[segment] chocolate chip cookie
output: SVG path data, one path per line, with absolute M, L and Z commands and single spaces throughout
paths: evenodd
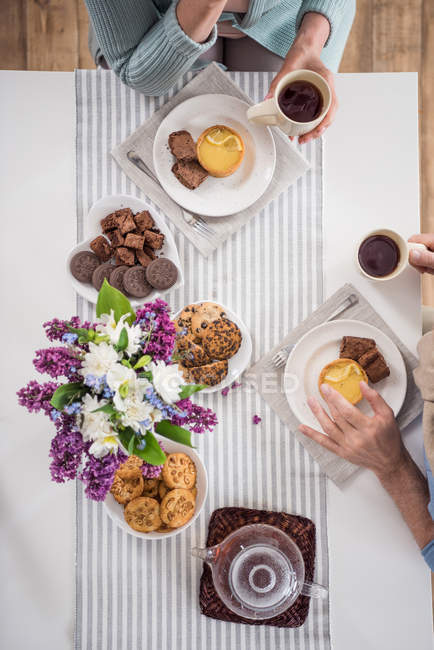
M 226 314 L 223 308 L 218 304 L 210 302 L 203 302 L 196 306 L 196 309 L 191 319 L 191 330 L 194 336 L 201 338 L 203 338 L 206 332 L 206 330 L 210 322 L 220 318 L 224 318 Z
M 175 356 L 181 361 L 185 367 L 192 367 L 205 365 L 211 362 L 212 360 L 202 346 L 194 342 L 191 335 L 187 335 L 185 336 L 178 336 L 175 343 Z
M 179 315 L 174 321 L 175 328 L 178 333 L 184 335 L 188 334 L 191 330 L 192 326 L 192 318 L 197 309 L 197 305 L 192 304 L 185 307 Z
M 188 383 L 204 384 L 208 386 L 215 386 L 224 380 L 228 373 L 228 360 L 223 360 L 221 361 L 217 361 L 203 366 L 188 368 L 181 363 L 179 367 L 183 374 L 185 381 Z
M 240 330 L 236 324 L 228 319 L 224 318 L 220 318 L 209 323 L 202 339 L 205 350 L 212 359 L 223 360 L 229 359 L 237 353 L 241 345 L 242 339 L 242 335 Z
M 161 503 L 160 510 L 160 515 L 163 522 L 173 529 L 182 526 L 190 520 L 194 513 L 195 509 L 195 499 L 190 490 L 182 488 L 176 488 L 178 489 L 171 490 L 165 495 Z

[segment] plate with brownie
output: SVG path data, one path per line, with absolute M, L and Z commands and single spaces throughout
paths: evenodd
M 229 309 L 221 304 L 210 301 L 199 301 L 188 305 L 176 314 L 173 320 L 177 334 L 174 353 L 174 358 L 184 376 L 186 383 L 202 384 L 208 386 L 202 392 L 211 393 L 229 386 L 242 374 L 249 364 L 252 352 L 252 343 L 249 331 L 241 319 Z
M 238 98 L 221 94 L 208 94 L 190 98 L 174 108 L 161 123 L 154 138 L 153 159 L 156 174 L 163 188 L 171 198 L 184 208 L 194 213 L 211 217 L 219 217 L 234 214 L 247 208 L 260 198 L 270 184 L 274 172 L 276 156 L 274 138 L 269 128 L 249 122 L 247 118 L 248 104 Z
M 91 303 L 96 303 L 99 291 L 105 279 L 114 287 L 126 295 L 134 307 L 152 299 L 157 295 L 183 285 L 183 275 L 179 255 L 173 238 L 162 217 L 157 214 L 146 201 L 127 195 L 110 195 L 99 200 L 92 206 L 85 223 L 85 231 L 90 236 L 71 250 L 67 258 L 67 271 L 76 292 Z
M 284 378 L 284 389 L 290 407 L 300 422 L 318 429 L 318 424 L 307 403 L 307 397 L 312 396 L 318 399 L 326 409 L 326 404 L 321 395 L 320 385 L 326 383 L 342 394 L 349 402 L 356 405 L 364 414 L 372 414 L 371 408 L 360 392 L 360 382 L 365 381 L 379 393 L 392 409 L 396 417 L 405 399 L 407 387 L 407 376 L 404 361 L 398 348 L 388 336 L 374 326 L 361 321 L 343 319 L 328 322 L 312 329 L 299 340 L 288 357 Z

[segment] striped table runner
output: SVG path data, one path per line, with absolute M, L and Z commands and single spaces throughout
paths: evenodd
M 210 488 L 204 511 L 192 527 L 172 540 L 147 541 L 127 535 L 110 520 L 102 505 L 85 500 L 80 484 L 77 488 L 76 520 L 76 598 L 75 649 L 92 650 L 273 650 L 328 650 L 330 646 L 328 600 L 312 601 L 309 617 L 302 628 L 295 630 L 222 623 L 199 614 L 198 593 L 202 564 L 190 556 L 191 547 L 204 545 L 210 513 L 220 506 L 242 506 L 299 513 L 313 519 L 317 527 L 316 581 L 328 585 L 328 557 L 326 519 L 326 480 L 316 464 L 251 387 L 241 387 L 222 397 L 220 392 L 196 398 L 216 410 L 220 423 L 213 433 L 195 437 L 207 468 Z M 311 171 L 205 260 L 187 239 L 172 227 L 184 269 L 186 284 L 166 297 L 174 311 L 193 300 L 208 299 L 226 304 L 243 318 L 253 336 L 253 361 L 257 360 L 322 301 L 322 142 L 316 141 L 303 150 L 312 164 Z M 109 152 L 169 97 L 146 97 L 122 85 L 111 71 L 76 71 L 77 132 L 77 241 L 87 236 L 86 214 L 94 201 L 107 194 L 124 193 L 140 196 L 140 192 L 113 162 Z M 232 73 L 232 78 L 257 102 L 264 96 L 271 78 L 268 73 Z M 76 305 L 80 316 L 92 319 L 93 307 L 79 298 Z M 251 423 L 253 414 L 259 414 L 263 420 L 258 426 Z M 192 77 L 188 73 L 178 87 Z

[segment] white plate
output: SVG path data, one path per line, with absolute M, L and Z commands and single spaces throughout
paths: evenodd
M 271 180 L 274 172 L 276 156 L 274 140 L 270 128 L 248 122 L 246 114 L 249 104 L 237 98 L 221 94 L 208 94 L 190 98 L 174 108 L 161 123 L 154 138 L 153 155 L 154 169 L 163 188 L 172 199 L 191 212 L 212 217 L 218 217 L 236 213 L 247 208 L 263 195 Z M 195 190 L 189 190 L 180 183 L 171 170 L 175 161 L 168 146 L 168 137 L 172 132 L 185 129 L 190 132 L 195 141 L 206 128 L 218 124 L 223 124 L 235 129 L 243 138 L 245 146 L 244 160 L 234 174 L 225 178 L 218 178 L 210 176 Z
M 317 326 L 304 335 L 298 342 L 290 354 L 285 368 L 284 383 L 285 392 L 290 408 L 300 422 L 318 429 L 320 425 L 313 415 L 307 403 L 307 397 L 312 396 L 317 398 L 325 408 L 326 404 L 322 398 L 318 386 L 318 379 L 323 366 L 338 358 L 341 340 L 343 336 L 354 336 L 371 338 L 375 339 L 378 349 L 383 355 L 390 369 L 390 376 L 375 384 L 371 384 L 390 406 L 397 415 L 404 401 L 407 387 L 407 378 L 405 366 L 401 354 L 393 341 L 381 331 L 372 325 L 357 320 L 336 320 Z M 371 414 L 372 410 L 365 399 L 356 406 L 365 414 Z
M 252 355 L 252 342 L 250 333 L 243 321 L 231 310 L 220 303 L 216 303 L 220 305 L 225 312 L 228 319 L 234 322 L 240 329 L 242 336 L 242 340 L 240 348 L 236 354 L 228 361 L 228 373 L 225 379 L 217 385 L 202 390 L 200 394 L 212 393 L 229 386 L 238 379 L 248 366 Z M 215 302 L 215 300 L 201 300 L 190 304 L 199 304 L 205 302 Z M 182 309 L 174 315 L 172 321 L 176 319 L 182 311 Z
M 196 483 L 197 489 L 195 512 L 193 516 L 185 525 L 166 533 L 156 532 L 142 533 L 131 528 L 126 522 L 124 516 L 124 506 L 118 503 L 114 498 L 110 492 L 104 502 L 105 509 L 112 520 L 127 533 L 145 540 L 166 539 L 173 537 L 192 525 L 202 510 L 208 491 L 208 481 L 206 469 L 203 462 L 198 454 L 194 449 L 160 436 L 155 436 L 161 441 L 166 452 L 170 453 L 183 452 L 190 456 L 196 466 L 197 475 L 197 479 Z
M 76 292 L 91 303 L 97 303 L 98 291 L 90 284 L 82 283 L 75 279 L 70 270 L 70 259 L 78 252 L 84 250 L 91 250 L 89 244 L 98 235 L 103 234 L 100 223 L 101 219 L 113 212 L 122 208 L 129 207 L 134 212 L 148 210 L 151 214 L 157 227 L 165 236 L 163 248 L 157 253 L 169 259 L 178 267 L 178 280 L 168 291 L 173 290 L 183 285 L 183 272 L 175 242 L 171 233 L 162 217 L 156 213 L 146 201 L 127 195 L 108 195 L 95 202 L 88 213 L 85 230 L 90 236 L 72 249 L 69 253 L 66 261 L 67 273 Z M 131 305 L 135 307 L 154 299 L 163 292 L 155 290 L 145 297 L 140 299 L 129 297 Z

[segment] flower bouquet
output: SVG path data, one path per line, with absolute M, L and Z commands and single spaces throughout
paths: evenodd
M 128 299 L 105 281 L 99 293 L 96 307 L 97 323 L 81 322 L 77 316 L 67 321 L 56 319 L 43 324 L 49 341 L 61 341 L 63 346 L 38 350 L 33 362 L 36 369 L 56 380 L 43 383 L 31 381 L 17 393 L 19 402 L 31 412 L 44 412 L 55 425 L 56 433 L 51 442 L 51 477 L 56 483 L 78 478 L 84 483 L 86 496 L 97 501 L 104 500 L 112 484 L 115 472 L 128 455 L 134 454 L 143 460 L 142 473 L 146 479 L 158 476 L 165 461 L 164 449 L 153 433 L 192 447 L 191 432 L 200 433 L 211 430 L 218 421 L 211 410 L 192 403 L 189 397 L 206 386 L 186 384 L 173 359 L 176 333 L 170 318 L 168 305 L 160 299 L 146 304 L 135 313 Z

